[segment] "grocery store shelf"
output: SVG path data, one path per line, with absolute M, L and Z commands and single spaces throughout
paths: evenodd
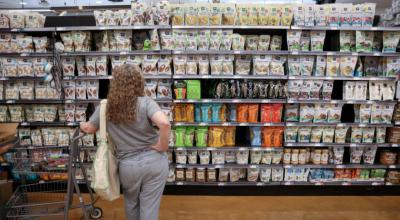
M 0 100 L 0 104 L 62 104 L 63 102 L 64 101 L 59 99 L 57 100 L 53 100 L 45 99 L 43 100 Z
M 235 147 L 231 146 L 225 146 L 223 147 L 170 147 L 169 149 L 177 151 L 193 150 L 197 150 L 218 151 L 245 151 L 249 150 L 252 151 L 281 151 L 284 149 L 275 147 L 275 148 L 256 147 L 252 147 L 236 146 Z
M 0 52 L 0 56 L 3 57 L 52 57 L 53 55 L 53 53 L 49 52 L 45 53 L 47 52 L 40 53 L 38 52 L 13 52 L 9 53 L 5 52 Z
M 384 180 L 375 180 L 377 181 L 369 180 L 360 180 L 356 181 L 352 180 L 346 181 L 332 180 L 328 180 L 330 181 L 323 181 L 303 182 L 295 182 L 285 181 L 281 182 L 281 185 L 289 186 L 292 185 L 313 185 L 317 186 L 322 185 L 343 186 L 360 185 L 369 185 L 374 186 L 383 185 L 385 184 Z
M 310 164 L 298 165 L 289 164 L 287 165 L 282 165 L 284 169 L 285 168 L 308 168 L 327 169 L 345 169 L 362 168 L 366 168 L 377 169 L 381 168 L 384 169 L 389 168 L 389 165 L 373 164 L 327 164 L 322 164 L 318 165 L 314 164 Z M 399 168 L 400 166 L 395 165 L 391 165 L 390 168 Z
M 174 103 L 286 103 L 286 99 L 180 99 L 182 100 L 176 99 L 178 100 L 173 100 Z
M 192 182 L 184 181 L 168 182 L 165 184 L 170 186 L 175 185 L 181 186 L 179 185 L 198 186 L 261 186 L 282 185 L 289 186 L 293 185 L 316 186 L 324 185 L 341 186 L 361 185 L 372 186 L 376 186 L 385 185 L 385 182 L 382 180 L 375 180 L 377 181 L 370 180 L 348 181 L 339 181 L 329 180 L 331 181 L 326 181 L 316 182 L 318 181 L 310 182 L 300 182 L 296 181 L 290 182 L 291 181 L 273 182 L 247 182 L 243 181 L 233 182 Z M 386 185 L 393 185 L 395 184 L 390 184 L 386 183 Z
M 138 50 L 136 51 L 123 51 L 119 52 L 111 51 L 98 51 L 78 52 L 66 52 L 61 54 L 61 56 L 108 56 L 106 55 L 113 56 L 134 55 L 170 55 L 171 53 L 172 52 L 168 50 L 152 51 L 146 51 Z
M 49 145 L 45 145 L 41 146 L 21 146 L 15 147 L 12 149 L 17 150 L 29 150 L 46 149 L 66 149 L 70 147 L 71 146 L 61 146 L 55 145 L 47 146 Z M 95 149 L 98 147 L 94 146 L 78 146 L 80 150 L 88 150 Z
M 288 79 L 291 80 L 340 80 L 359 81 L 366 81 L 387 80 L 396 80 L 396 78 L 395 76 L 389 77 L 380 76 L 374 77 L 356 77 L 338 76 L 288 76 Z
M 106 76 L 78 76 L 68 77 L 64 77 L 64 80 L 109 80 L 113 79 L 113 77 L 112 75 L 108 75 Z M 146 75 L 145 73 L 144 78 L 145 79 L 172 79 L 172 76 L 170 75 Z
M 277 76 L 271 75 L 173 75 L 172 79 L 277 79 L 286 80 L 288 76 L 284 75 L 275 75 Z
M 55 27 L 44 27 L 42 28 L 11 28 L 13 29 L 8 28 L 4 28 L 0 29 L 0 32 L 4 33 L 5 32 L 14 32 L 12 33 L 19 32 L 51 32 L 55 31 Z
M 400 31 L 400 28 L 396 27 L 365 27 L 343 26 L 339 27 L 321 26 L 291 26 L 290 29 L 295 30 L 342 30 L 361 31 Z
M 279 29 L 284 30 L 290 29 L 290 26 L 261 26 L 253 25 L 255 26 L 243 25 L 244 26 L 236 25 L 227 25 L 205 26 L 198 26 L 180 25 L 172 25 L 172 29 L 261 29 L 266 30 L 270 29 L 271 30 L 275 30 Z
M 324 123 L 316 122 L 315 123 L 311 122 L 288 122 L 287 121 L 286 126 L 298 126 L 303 127 L 303 126 L 307 127 L 322 126 L 328 126 L 347 127 L 352 127 L 350 126 L 357 127 L 393 127 L 393 124 L 382 123 L 382 124 L 363 123 L 332 123 L 328 122 Z
M 221 168 L 279 168 L 283 166 L 280 164 L 170 164 L 178 168 L 216 168 L 214 169 Z
M 394 144 L 386 143 L 297 143 L 285 142 L 284 145 L 286 147 L 329 147 L 333 146 L 340 147 L 368 147 L 372 146 L 383 147 L 392 147 L 393 145 Z
M 99 30 L 142 30 L 161 29 L 169 29 L 172 27 L 169 25 L 134 25 L 132 26 L 81 26 L 61 27 L 56 27 L 55 30 L 58 31 L 80 31 Z
M 101 99 L 89 99 L 81 100 L 76 99 L 72 100 L 65 100 L 65 103 L 68 104 L 83 104 L 96 103 L 100 103 Z
M 173 122 L 172 124 L 176 126 L 283 126 L 286 124 L 282 123 L 247 123 L 229 122 L 187 122 Z
M 45 77 L 38 77 L 32 76 L 34 77 L 29 77 L 25 76 L 27 77 L 0 77 L 0 81 L 18 81 L 22 80 L 31 81 L 41 81 L 45 80 Z
M 316 103 L 335 104 L 387 104 L 391 103 L 392 104 L 396 104 L 397 102 L 397 100 L 375 100 L 371 101 L 373 100 L 316 100 L 312 99 L 302 100 L 297 100 L 289 99 L 288 98 L 287 103 Z
M 266 51 L 246 50 L 174 50 L 173 49 L 172 54 L 202 54 L 213 55 L 217 54 L 222 55 L 287 55 L 290 53 L 287 51 Z
M 23 127 L 38 126 L 72 126 L 70 127 L 78 126 L 79 124 L 79 122 L 0 122 L 1 123 L 19 123 L 19 125 Z
M 400 53 L 394 52 L 350 52 L 330 51 L 289 51 L 289 54 L 292 55 L 308 55 L 319 56 L 317 55 L 324 56 L 400 56 Z
M 196 186 L 200 185 L 207 186 L 263 186 L 276 185 L 280 185 L 280 182 L 247 182 L 243 181 L 233 182 L 195 182 L 181 181 L 178 181 L 174 182 L 168 182 L 166 183 L 167 187 L 169 185 L 192 185 Z

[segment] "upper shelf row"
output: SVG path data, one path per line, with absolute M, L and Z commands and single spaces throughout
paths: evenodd
M 29 28 L 11 29 L 0 29 L 0 32 L 42 32 L 65 31 L 78 31 L 101 30 L 130 30 L 128 29 L 137 30 L 164 29 L 247 29 L 270 30 L 286 30 L 290 29 L 295 30 L 349 30 L 358 31 L 356 30 L 365 31 L 400 31 L 400 27 L 340 27 L 318 26 L 307 27 L 299 26 L 240 26 L 236 25 L 232 26 L 230 25 L 208 26 L 190 26 L 182 25 L 184 26 L 166 25 L 136 25 L 134 26 L 82 26 L 60 27 Z

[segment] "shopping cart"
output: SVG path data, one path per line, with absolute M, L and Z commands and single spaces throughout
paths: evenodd
M 15 176 L 24 180 L 23 182 L 38 178 L 42 180 L 47 180 L 43 183 L 23 184 L 18 187 L 7 204 L 7 219 L 13 220 L 30 219 L 53 219 L 69 219 L 69 210 L 80 208 L 82 211 L 84 219 L 98 219 L 102 217 L 102 209 L 94 206 L 98 198 L 93 192 L 88 182 L 88 175 L 80 154 L 81 150 L 77 143 L 83 136 L 79 134 L 79 128 L 75 130 L 73 138 L 69 147 L 69 154 L 63 154 L 59 157 L 55 166 L 48 166 L 55 161 L 47 153 L 53 151 L 48 149 L 39 151 L 46 160 L 47 161 L 38 160 L 37 152 L 32 152 L 32 149 L 19 152 L 21 148 L 16 148 L 17 152 L 11 162 Z M 89 194 L 89 198 L 85 199 L 81 193 L 79 183 L 83 184 Z M 79 169 L 83 177 L 82 181 L 76 178 L 76 174 Z M 60 165 L 60 161 L 66 163 Z

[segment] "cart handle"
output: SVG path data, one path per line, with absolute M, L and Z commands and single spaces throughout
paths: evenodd
M 72 142 L 74 142 L 82 138 L 87 134 L 82 132 L 82 134 L 79 126 L 77 129 L 76 127 L 76 130 L 74 134 L 74 136 L 72 140 Z

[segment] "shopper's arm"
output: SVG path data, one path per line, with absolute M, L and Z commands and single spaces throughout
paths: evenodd
M 167 116 L 161 111 L 156 111 L 151 118 L 152 122 L 159 128 L 159 140 L 157 144 L 152 147 L 155 149 L 161 152 L 166 152 L 168 149 L 171 126 Z
M 80 124 L 80 130 L 85 133 L 93 134 L 97 132 L 98 128 L 95 126 L 90 122 L 83 122 L 81 123 Z

